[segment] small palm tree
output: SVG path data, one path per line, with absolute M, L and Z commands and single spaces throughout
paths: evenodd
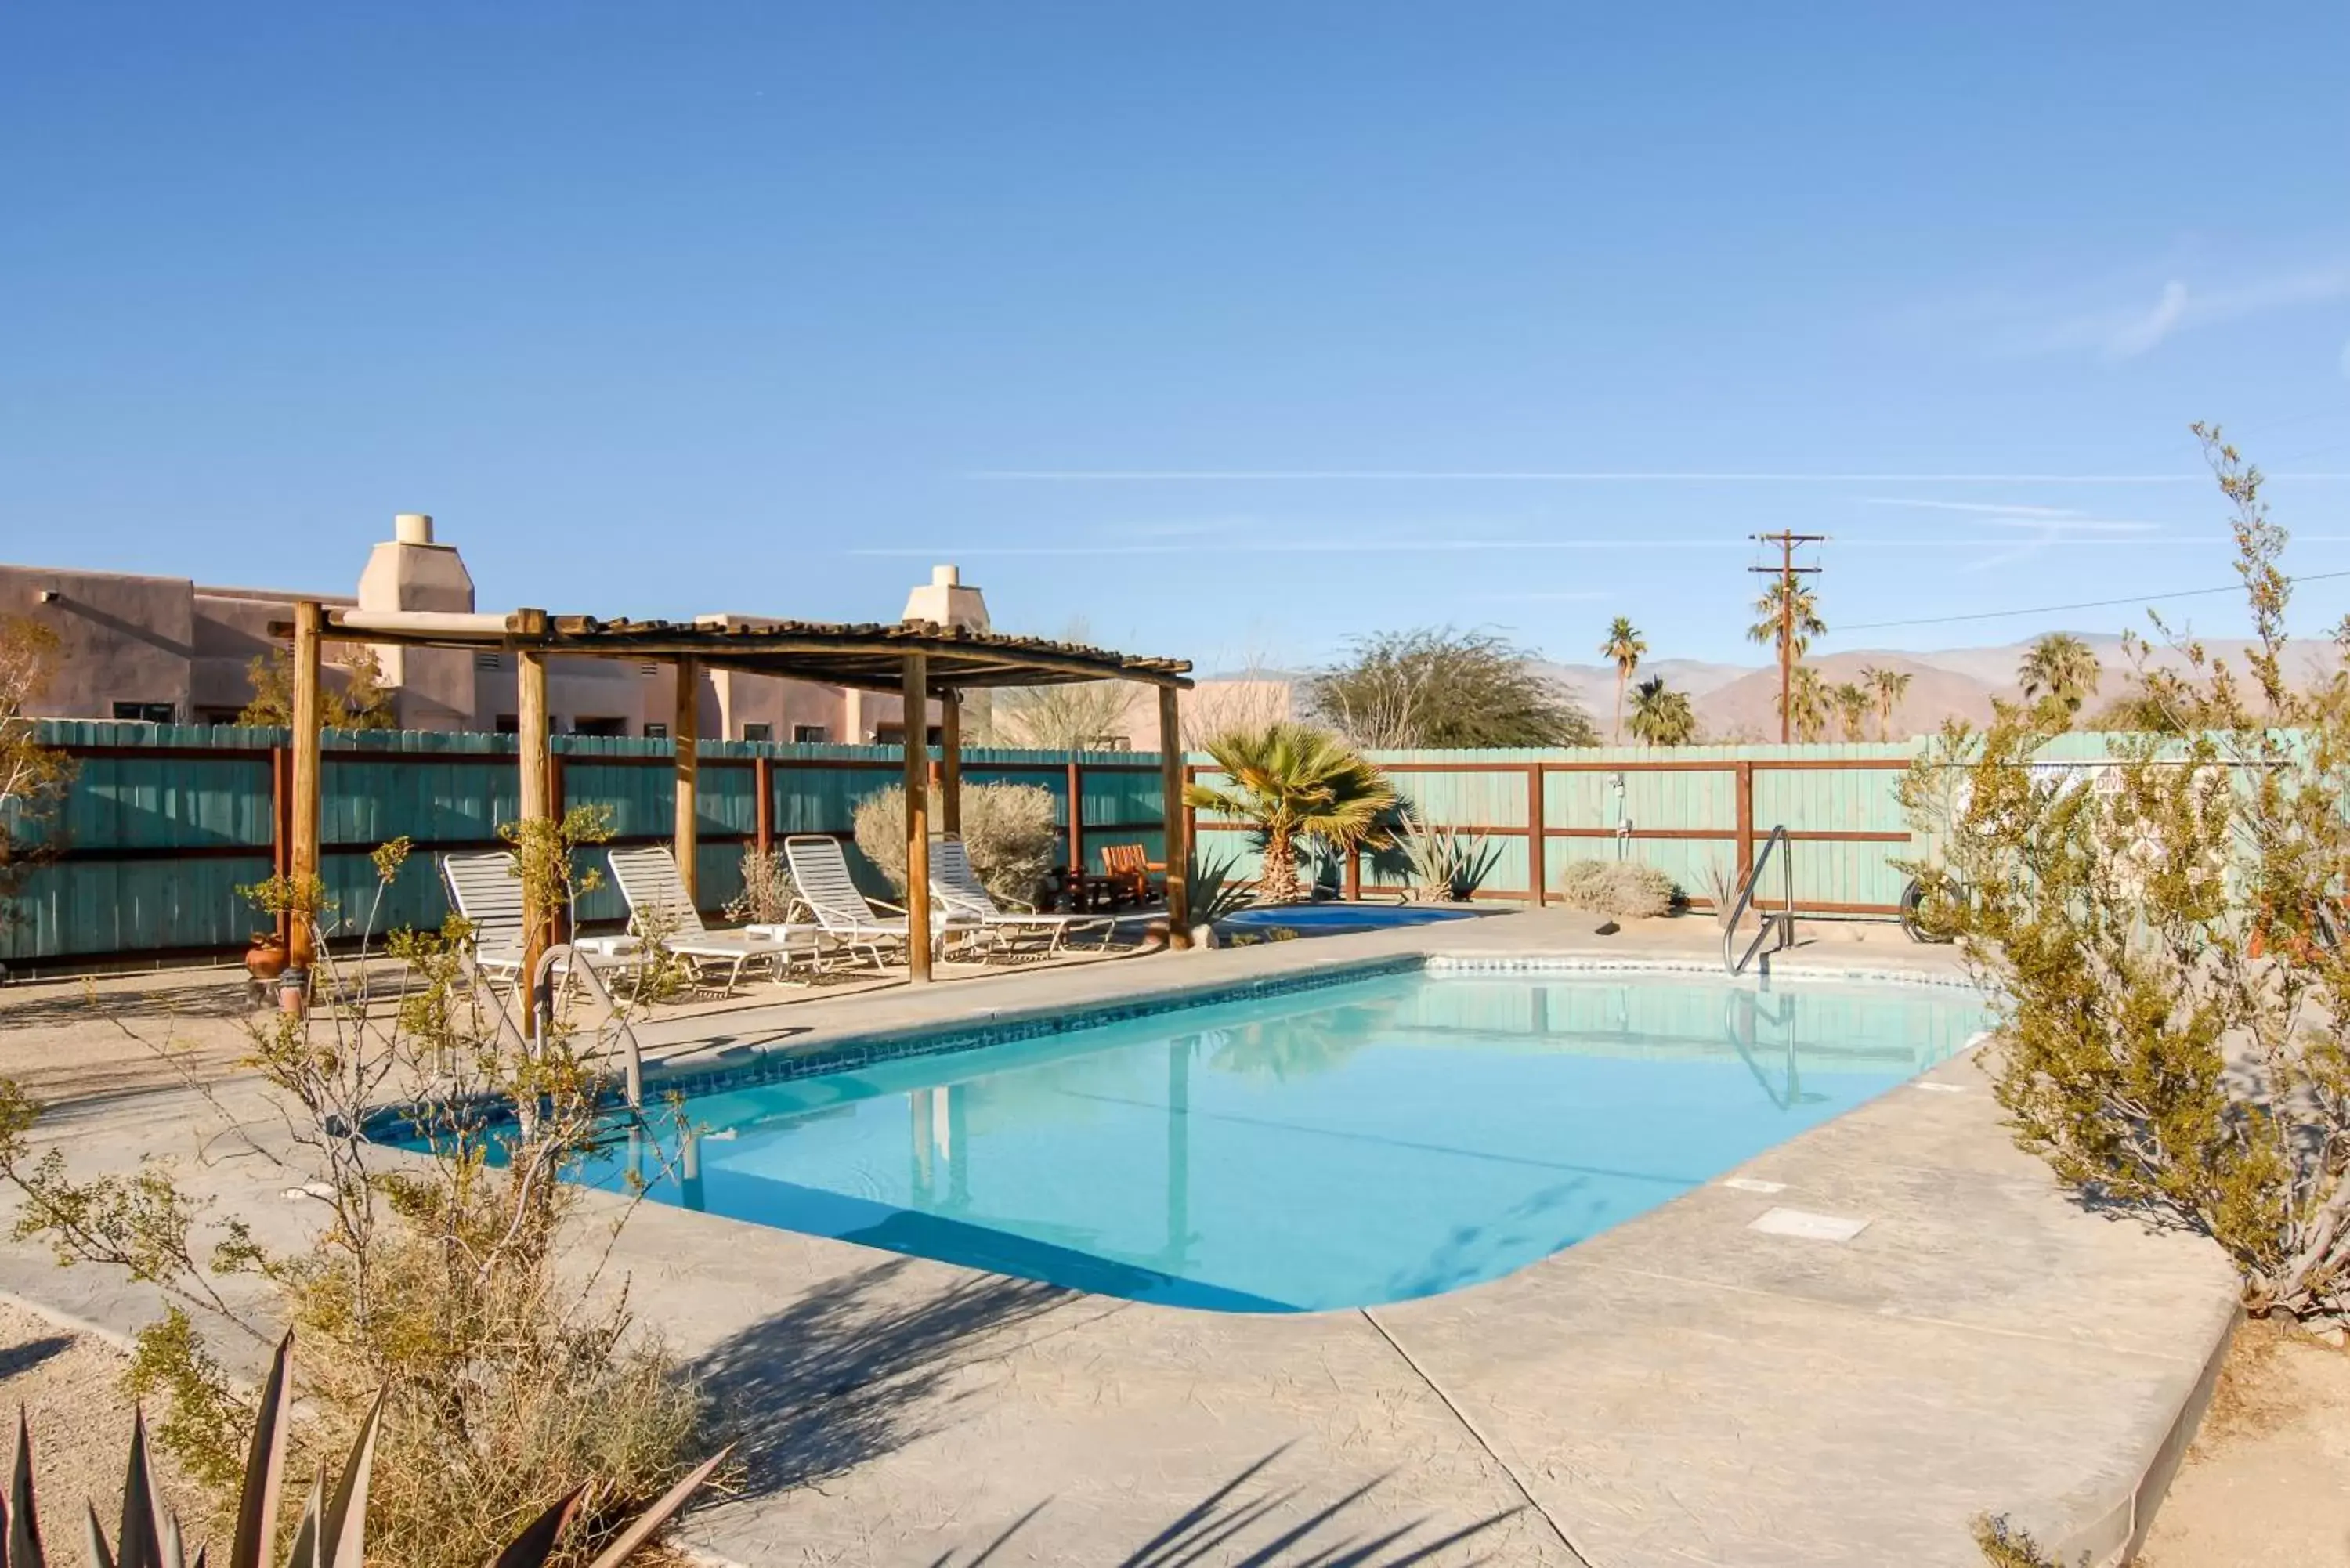
M 1798 666 L 1793 670 L 1789 698 L 1789 718 L 1799 740 L 1807 743 L 1818 742 L 1824 737 L 1828 724 L 1832 703 L 1827 685 L 1816 669 L 1809 666 Z
M 1622 735 L 1626 687 L 1647 649 L 1645 641 L 1627 618 L 1618 616 L 1613 619 L 1599 651 L 1615 664 L 1617 675 L 1614 729 L 1611 735 L 1611 743 L 1620 743 Z
M 1865 739 L 1867 719 L 1872 707 L 1872 692 L 1865 686 L 1856 682 L 1843 682 L 1831 689 L 1829 698 L 1841 725 L 1844 740 L 1857 741 Z
M 1757 618 L 1748 630 L 1749 639 L 1758 644 L 1776 647 L 1790 618 L 1783 612 L 1790 602 L 1788 585 L 1783 579 L 1774 579 L 1752 605 Z M 1789 656 L 1791 661 L 1800 660 L 1807 652 L 1812 638 L 1825 635 L 1828 628 L 1818 615 L 1815 596 L 1810 587 L 1798 579 L 1792 590 L 1792 635 Z
M 2064 633 L 2049 633 L 2034 640 L 2019 664 L 2017 677 L 2027 701 L 2045 699 L 2061 706 L 2068 715 L 2076 714 L 2088 698 L 2095 694 L 2102 678 L 2102 667 L 2092 650 L 2079 638 Z
M 1217 783 L 1195 783 L 1185 788 L 1185 805 L 1251 823 L 1264 838 L 1259 885 L 1267 902 L 1294 901 L 1303 894 L 1298 871 L 1298 841 L 1315 838 L 1346 851 L 1363 845 L 1383 846 L 1387 841 L 1378 823 L 1398 801 L 1381 771 L 1334 733 L 1310 725 L 1283 720 L 1259 729 L 1233 732 L 1208 742 L 1205 749 L 1224 778 Z
M 1633 734 L 1648 745 L 1664 746 L 1689 744 L 1695 737 L 1698 725 L 1687 693 L 1670 690 L 1660 675 L 1640 682 L 1634 691 L 1630 726 Z
M 1904 696 L 1912 678 L 1910 673 L 1886 669 L 1868 668 L 1861 672 L 1862 684 L 1873 696 L 1877 710 L 1879 741 L 1890 741 L 1891 720 L 1893 711 Z

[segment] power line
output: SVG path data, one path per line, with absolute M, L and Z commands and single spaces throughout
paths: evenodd
M 2241 582 L 2221 587 L 2088 601 L 1996 611 L 1847 625 L 1837 628 L 1838 633 L 1947 624 L 2085 609 L 2140 605 L 2158 601 L 2243 592 Z M 2294 585 L 2350 577 L 2350 570 L 2293 575 L 2289 578 Z

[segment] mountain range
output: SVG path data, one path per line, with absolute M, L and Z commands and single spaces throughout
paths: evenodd
M 2021 696 L 2016 672 L 2031 644 L 2018 643 L 1921 652 L 1857 649 L 1806 658 L 1830 685 L 1860 680 L 1864 669 L 1887 669 L 1910 675 L 1909 684 L 1891 715 L 1894 739 L 1935 732 L 1951 716 L 1980 723 L 1991 719 L 1993 701 Z M 1690 696 L 1703 738 L 1711 741 L 1776 739 L 1778 676 L 1776 665 L 1751 666 L 1665 659 L 1642 662 L 1632 680 L 1659 676 Z M 1617 680 L 1613 665 L 1544 663 L 1542 670 L 1565 689 L 1592 718 L 1605 737 L 1612 723 Z M 2121 638 L 2108 634 L 2074 634 L 2090 648 L 2105 671 L 2096 695 L 2084 706 L 2089 714 L 2130 690 L 2136 667 Z M 2304 675 L 2332 667 L 2332 644 L 2303 643 L 2294 667 Z M 2238 663 L 2249 645 L 2241 640 L 2213 639 L 2205 644 L 2206 653 Z M 2185 669 L 2185 658 L 2169 648 L 2156 648 L 2147 657 L 2149 667 Z

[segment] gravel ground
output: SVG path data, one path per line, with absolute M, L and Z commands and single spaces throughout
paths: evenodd
M 54 1562 L 81 1563 L 86 1502 L 94 1505 L 111 1537 L 119 1513 L 134 1407 L 120 1387 L 127 1358 L 109 1342 L 60 1329 L 45 1317 L 0 1302 L 0 1398 L 24 1408 L 31 1426 L 38 1511 Z M 202 1511 L 198 1493 L 165 1455 L 157 1454 L 154 1461 L 167 1499 L 186 1515 Z M 191 1552 L 203 1532 L 200 1524 L 188 1525 Z

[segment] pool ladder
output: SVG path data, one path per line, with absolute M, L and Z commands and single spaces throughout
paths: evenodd
M 1772 828 L 1762 851 L 1742 884 L 1723 926 L 1722 952 L 1725 969 L 1733 977 L 1741 974 L 1761 955 L 1764 972 L 1768 971 L 1768 954 L 1794 945 L 1794 906 L 1791 847 L 1787 828 L 1782 824 Z M 1774 854 L 1778 858 L 1782 882 L 1782 908 L 1776 912 L 1758 907 L 1756 895 Z M 1759 909 L 1761 925 L 1742 952 L 1736 945 L 1738 925 L 1750 909 Z

